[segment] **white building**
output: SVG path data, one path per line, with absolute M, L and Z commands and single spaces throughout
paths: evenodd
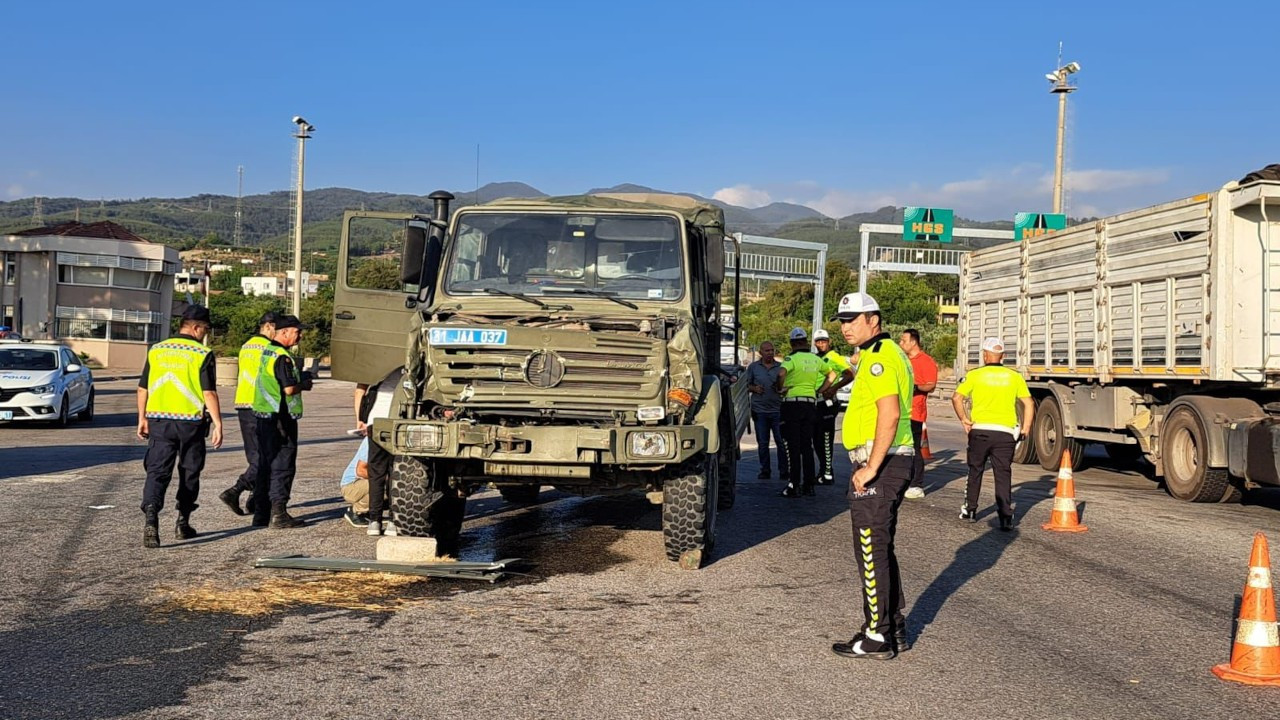
M 241 290 L 246 295 L 267 295 L 281 297 L 291 297 L 294 291 L 294 271 L 289 271 L 285 274 L 257 275 L 241 277 Z M 304 297 L 312 297 L 318 290 L 318 279 L 313 279 L 310 273 L 302 272 L 302 293 Z

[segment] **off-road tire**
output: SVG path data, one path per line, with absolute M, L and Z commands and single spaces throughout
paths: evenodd
M 1191 502 L 1231 502 L 1240 499 L 1231 483 L 1227 468 L 1208 468 L 1209 445 L 1206 431 L 1198 414 L 1191 408 L 1184 405 L 1175 408 L 1166 418 L 1161 430 L 1160 452 L 1166 490 L 1175 498 Z
M 717 511 L 724 511 L 732 508 L 736 499 L 736 483 L 738 467 L 738 445 L 733 438 L 734 429 L 732 424 L 732 418 L 723 418 L 720 436 L 720 447 L 718 455 L 719 468 L 717 494 Z
M 390 477 L 390 505 L 391 517 L 399 533 L 408 536 L 436 538 L 439 553 L 456 556 L 465 509 L 465 499 L 459 496 L 456 489 L 449 487 L 446 478 L 435 472 L 434 462 L 410 456 L 394 456 Z
M 1050 395 L 1042 399 L 1037 408 L 1031 433 L 1035 452 L 1043 469 L 1051 471 L 1059 470 L 1063 452 L 1070 451 L 1072 463 L 1071 468 L 1075 472 L 1084 466 L 1084 444 L 1073 438 L 1064 435 L 1065 430 L 1063 416 L 1058 402 L 1054 396 Z
M 511 504 L 518 505 L 527 505 L 535 503 L 539 497 L 541 489 L 541 485 L 519 485 L 517 486 L 499 486 L 498 489 L 504 501 Z
M 718 487 L 719 463 L 717 459 L 704 457 L 689 464 L 687 473 L 667 480 L 664 485 L 664 499 L 662 509 L 662 521 L 664 545 L 668 558 L 688 570 L 699 569 L 707 559 L 714 544 Z

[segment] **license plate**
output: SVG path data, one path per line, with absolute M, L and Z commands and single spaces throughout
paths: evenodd
M 13 411 L 9 410 L 0 410 L 0 421 L 13 420 Z
M 432 328 L 429 333 L 429 342 L 436 346 L 461 345 L 507 345 L 507 331 L 503 329 L 436 328 Z

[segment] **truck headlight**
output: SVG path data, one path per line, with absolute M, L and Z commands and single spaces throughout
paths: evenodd
M 443 428 L 439 426 L 430 424 L 415 424 L 400 427 L 399 431 L 398 444 L 410 450 L 437 451 L 441 450 L 443 446 L 444 436 Z
M 43 395 L 52 394 L 55 392 L 56 388 L 54 384 L 45 384 L 47 385 L 36 386 L 26 389 L 26 392 L 36 395 Z
M 649 406 L 645 407 L 641 407 L 637 409 L 637 417 L 639 421 L 657 421 L 662 420 L 665 416 L 665 408 L 661 406 Z
M 672 432 L 632 432 L 629 436 L 629 456 L 643 458 L 662 458 L 671 457 L 674 445 Z

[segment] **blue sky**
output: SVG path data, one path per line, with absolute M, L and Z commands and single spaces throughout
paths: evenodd
M 1009 218 L 1015 210 L 1049 210 L 1057 104 L 1043 75 L 1056 67 L 1058 43 L 1083 67 L 1069 105 L 1068 210 L 1073 215 L 1106 214 L 1202 192 L 1280 158 L 1280 94 L 1275 91 L 1272 33 L 1280 19 L 1280 2 L 1258 2 L 1249 8 L 1189 2 L 1023 3 L 532 2 L 80 3 L 48 1 L 4 4 L 7 104 L 0 116 L 0 199 L 72 196 L 94 199 L 236 194 L 236 165 L 244 165 L 246 195 L 288 188 L 293 149 L 291 116 L 301 114 L 318 128 L 307 147 L 306 185 L 418 194 L 474 187 L 479 144 L 479 182 L 524 181 L 548 193 L 571 193 L 628 182 L 716 197 L 747 206 L 790 200 L 840 216 L 889 204 L 946 206 L 974 219 Z

